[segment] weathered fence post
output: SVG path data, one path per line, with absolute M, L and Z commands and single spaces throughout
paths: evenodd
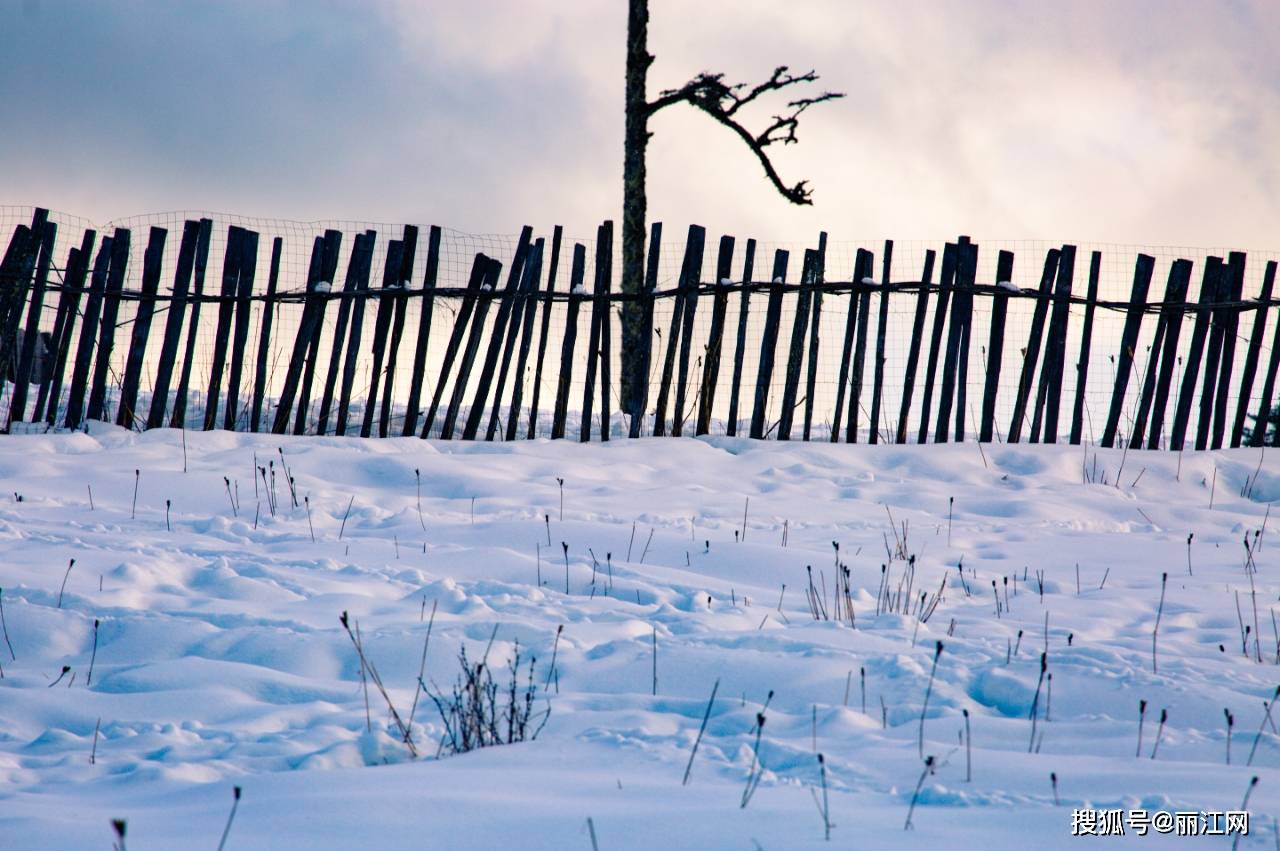
M 528 440 L 536 437 L 545 353 L 547 348 L 554 297 L 555 284 L 558 270 L 563 228 L 558 225 L 553 229 L 551 256 L 548 272 L 547 288 L 543 296 L 544 306 L 537 354 L 535 365 L 527 435 Z M 660 234 L 660 224 L 654 224 L 654 232 Z M 651 246 L 651 257 L 656 249 Z M 643 404 L 639 407 L 643 410 Z
M 440 406 L 453 364 L 467 330 L 468 323 L 480 298 L 481 289 L 487 278 L 489 271 L 489 258 L 479 252 L 474 259 L 467 284 L 442 361 L 432 401 L 425 416 L 420 438 L 428 438 Z
M 995 282 L 996 286 L 992 299 L 992 311 L 989 332 L 986 371 L 981 419 L 979 429 L 979 442 L 991 443 L 994 436 L 994 416 L 1003 357 L 1004 335 L 1009 295 L 1008 288 L 1012 286 L 1014 255 L 1010 252 L 1002 250 L 998 253 Z
M 236 289 L 234 335 L 225 409 L 224 430 L 235 430 L 239 414 L 240 393 L 245 354 L 247 350 L 252 296 L 256 274 L 259 233 L 246 230 L 241 241 L 241 257 L 238 264 L 238 280 Z
M 117 424 L 130 430 L 133 425 L 141 372 L 154 311 L 160 276 L 163 250 L 168 230 L 152 226 L 145 252 L 140 296 L 132 326 L 131 342 L 125 365 L 117 414 Z
M 719 372 L 728 298 L 728 291 L 735 241 L 733 236 L 723 235 L 720 241 L 713 290 L 712 317 L 699 396 L 695 435 L 709 434 L 717 381 Z
M 766 435 L 767 405 L 775 360 L 781 314 L 783 291 L 789 257 L 788 251 L 777 249 L 775 253 L 772 274 L 770 280 L 765 326 L 762 336 L 753 410 L 749 436 L 753 439 L 764 439 Z
M 741 383 L 745 357 L 750 296 L 753 276 L 756 241 L 749 238 L 746 244 L 741 290 L 733 372 L 730 396 L 730 404 L 726 429 L 727 436 L 736 436 L 738 423 Z
M 194 356 L 202 304 L 204 282 L 212 233 L 212 220 L 204 218 L 199 221 L 193 271 L 193 281 L 190 299 L 191 305 L 191 315 L 188 325 L 183 364 L 181 368 L 170 421 L 170 428 L 185 428 L 189 386 L 194 360 Z
M 552 439 L 563 439 L 565 434 L 568 401 L 571 388 L 574 350 L 576 345 L 578 318 L 581 303 L 586 298 L 583 286 L 585 271 L 585 247 L 579 243 L 575 243 L 572 256 L 566 322 L 562 341 L 556 399 L 553 407 Z
M 811 328 L 808 347 L 806 387 L 804 403 L 803 440 L 808 441 L 810 437 L 820 345 L 820 324 L 825 276 L 825 268 L 827 232 L 820 232 L 818 246 L 811 275 L 813 282 L 813 295 L 811 303 Z
M 1085 406 L 1085 396 L 1091 347 L 1091 339 L 1100 273 L 1101 252 L 1093 251 L 1091 257 L 1084 321 L 1081 334 L 1080 353 L 1077 364 L 1077 377 L 1070 443 L 1077 446 L 1082 441 Z M 1092 424 L 1090 416 L 1090 430 L 1092 435 Z
M 106 420 L 106 404 L 107 384 L 121 295 L 129 256 L 131 235 L 128 229 L 116 228 L 112 244 L 112 252 L 103 299 L 103 308 L 99 329 L 99 339 L 94 366 L 88 409 L 88 419 Z
M 918 366 L 934 266 L 936 261 L 936 253 L 932 248 L 926 251 L 920 287 L 918 291 L 904 380 L 903 390 L 895 440 L 899 444 L 906 443 L 909 416 Z M 849 342 L 852 320 L 850 320 L 850 327 L 846 329 L 846 347 L 841 366 L 841 386 L 837 394 L 838 401 L 843 391 L 844 377 L 847 364 Z M 837 407 L 837 422 L 839 410 L 839 401 Z M 851 302 L 850 311 L 854 310 Z
M 793 325 L 781 407 L 779 414 L 777 439 L 781 441 L 790 440 L 795 408 L 797 401 L 801 364 L 804 354 L 805 335 L 808 328 L 809 311 L 814 284 L 817 253 L 811 249 L 805 249 L 800 284 L 798 289 L 795 316 Z
M 1035 372 L 1040 350 L 1045 321 L 1049 305 L 1048 299 L 1059 267 L 1060 249 L 1050 249 L 1047 254 L 1037 295 L 1027 347 L 1023 351 L 1023 359 L 1017 394 L 1010 426 L 1006 438 L 1009 443 L 1019 442 L 1026 414 L 1026 409 L 1035 377 Z
M 885 240 L 882 261 L 882 275 L 879 284 L 879 313 L 878 317 L 875 362 L 873 369 L 873 395 L 870 416 L 870 428 L 869 443 L 878 444 L 879 440 L 885 360 L 887 324 L 888 324 L 893 244 L 893 240 Z
M 146 424 L 148 429 L 163 427 L 168 404 L 168 395 L 174 367 L 177 363 L 178 347 L 182 330 L 200 226 L 199 221 L 187 220 L 184 225 L 177 261 L 172 294 L 169 304 L 159 360 L 157 364 L 151 403 Z
M 415 345 L 415 354 L 402 432 L 402 436 L 413 436 L 416 432 L 420 409 L 422 384 L 426 369 L 426 361 L 432 321 L 438 273 L 440 246 L 442 231 L 440 227 L 433 225 L 429 229 L 428 249 L 420 309 L 418 336 Z
M 343 303 L 351 302 L 349 331 L 342 360 L 342 381 L 339 393 L 335 421 L 335 435 L 344 436 L 348 427 L 350 400 L 353 394 L 364 324 L 364 316 L 367 306 L 369 285 L 371 280 L 373 255 L 377 237 L 375 231 L 367 230 L 363 235 L 363 244 L 354 244 L 349 266 L 348 281 L 354 273 L 354 282 L 349 291 L 344 287 Z M 334 346 L 334 360 L 336 364 L 340 340 L 335 337 Z M 330 368 L 331 375 L 336 368 L 332 362 Z
M 267 364 L 278 280 L 283 241 L 280 236 L 273 239 L 267 287 L 263 302 L 262 317 L 257 352 L 253 394 L 251 408 L 250 430 L 257 433 L 260 429 L 262 411 L 268 377 Z

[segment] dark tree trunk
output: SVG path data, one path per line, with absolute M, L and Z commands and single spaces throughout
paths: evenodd
M 622 266 L 621 285 L 623 293 L 638 294 L 643 287 L 646 219 L 646 149 L 648 140 L 646 86 L 647 71 L 653 60 L 647 49 L 648 0 L 629 0 L 625 94 L 624 191 L 622 227 Z M 642 417 L 645 395 L 642 388 L 647 378 L 647 366 L 643 353 L 647 351 L 641 304 L 635 300 L 623 304 L 621 349 L 622 373 L 621 399 L 623 412 L 633 417 Z

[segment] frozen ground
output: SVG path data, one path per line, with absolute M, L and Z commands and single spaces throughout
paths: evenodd
M 1276 519 L 1254 544 L 1270 501 L 1280 497 L 1280 467 L 1254 450 L 1179 455 L 1036 446 L 857 447 L 725 439 L 483 444 L 191 433 L 156 431 L 137 435 L 109 427 L 91 434 L 0 437 L 0 587 L 9 645 L 0 645 L 0 848 L 108 848 L 111 818 L 127 819 L 129 849 L 216 848 L 237 784 L 245 790 L 226 848 L 591 848 L 590 817 L 599 848 L 827 848 L 816 750 L 824 754 L 832 845 L 839 847 L 1078 847 L 1080 843 L 1229 847 L 1228 837 L 1072 839 L 1072 809 L 1235 810 L 1255 774 L 1249 847 L 1272 848 L 1273 813 L 1280 814 L 1280 738 L 1263 717 L 1278 682 Z M 423 758 L 411 760 L 380 695 L 368 692 L 374 733 L 368 733 L 360 664 L 338 616 L 349 611 L 399 713 L 409 714 L 431 607 L 436 606 L 425 682 L 449 688 L 461 646 L 479 659 L 497 626 L 488 661 L 500 668 L 518 644 L 543 685 L 560 625 L 548 720 L 537 741 L 435 759 L 443 727 L 431 699 L 420 697 L 411 730 Z M 829 615 L 835 615 L 835 541 L 849 572 L 854 624 L 813 618 L 807 598 L 807 564 Z M 908 612 L 876 613 L 883 563 L 895 597 L 909 567 L 892 550 L 915 555 L 916 574 Z M 744 810 L 757 714 L 771 691 L 759 752 L 765 773 Z M 252 475 L 256 456 L 277 469 L 277 513 Z M 687 787 L 680 783 L 714 683 L 720 685 Z M 921 751 L 936 758 L 906 833 L 907 810 L 922 771 Z M 919 746 L 921 713 L 937 641 L 943 644 Z M 1169 574 L 1153 672 L 1152 641 L 1163 571 Z M 926 623 L 916 617 L 921 591 L 929 608 L 945 574 L 948 583 Z M 963 709 L 972 726 L 972 781 L 967 780 Z M 294 476 L 300 507 L 294 509 L 277 448 Z M 1045 642 L 1051 686 L 1036 694 Z M 1148 701 L 1140 758 L 1136 757 L 1140 700 Z M 1246 537 L 1254 545 L 1257 573 L 1246 571 Z M 1169 718 L 1151 759 L 1161 709 Z M 1234 716 L 1230 766 L 1225 709 Z M 235 515 L 223 479 L 240 495 Z

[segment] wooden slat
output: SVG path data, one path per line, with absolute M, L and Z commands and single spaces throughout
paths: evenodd
M 753 439 L 764 439 L 766 435 L 767 405 L 775 361 L 783 298 L 789 255 L 787 251 L 779 249 L 775 251 L 769 290 L 765 323 L 762 335 L 753 410 L 749 435 Z
M 790 440 L 795 409 L 797 401 L 805 338 L 808 328 L 809 311 L 814 285 L 817 253 L 811 249 L 805 249 L 800 284 L 798 291 L 787 366 L 785 374 L 782 406 L 779 414 L 777 440 Z
M 377 302 L 377 307 L 371 353 L 370 384 L 364 407 L 360 436 L 368 439 L 373 433 L 374 420 L 378 412 L 379 391 L 383 375 L 383 368 L 389 331 L 401 282 L 401 264 L 404 248 L 402 240 L 390 240 L 384 263 L 384 275 Z
M 502 352 L 504 342 L 511 334 L 510 325 L 522 273 L 527 261 L 532 239 L 532 227 L 525 226 L 522 231 L 512 264 L 509 269 L 505 288 L 493 297 L 499 301 L 499 308 L 489 335 L 489 342 L 469 412 L 462 431 L 462 440 L 475 440 L 483 416 L 488 406 L 489 393 Z
M 442 422 L 441 439 L 448 440 L 452 438 L 457 420 L 485 329 L 485 320 L 491 305 L 497 294 L 495 289 L 502 270 L 501 262 L 488 257 L 484 280 L 476 307 L 468 339 L 459 361 L 450 402 Z
M 276 296 L 283 240 L 280 236 L 273 239 L 267 287 L 262 305 L 262 314 L 257 351 L 256 365 L 250 416 L 250 430 L 257 433 L 260 429 L 262 412 L 268 378 L 268 358 L 273 320 L 276 303 Z
M 1244 426 L 1257 369 L 1270 301 L 1272 297 L 1276 268 L 1276 261 L 1270 261 L 1266 266 L 1260 294 L 1257 299 L 1260 306 L 1256 309 L 1240 385 L 1236 410 L 1232 429 L 1230 447 L 1235 448 L 1241 445 Z
M 26 293 L 34 269 L 38 240 L 28 226 L 20 224 L 16 227 L 0 264 L 0 273 L 3 277 L 0 288 L 0 376 L 7 376 L 16 354 L 16 331 L 20 321 L 22 309 L 25 305 Z M 5 389 L 4 382 L 0 382 L 0 399 Z
M 964 265 L 967 261 L 967 241 L 948 245 L 954 255 L 953 289 L 946 345 L 945 349 L 934 439 L 936 443 L 947 443 L 950 437 L 951 416 L 955 398 L 956 370 L 963 330 L 963 308 L 964 294 L 961 277 Z
M 922 285 L 918 292 L 913 322 L 913 328 L 909 345 L 900 410 L 895 437 L 895 443 L 906 444 L 909 416 L 918 366 L 925 321 L 934 266 L 936 261 L 936 252 L 930 248 L 926 251 L 924 267 L 921 279 Z M 841 392 L 843 392 L 844 359 L 842 360 L 841 375 Z M 848 343 L 846 340 L 846 361 Z M 849 333 L 846 329 L 846 339 Z
M 252 295 L 255 283 L 259 234 L 253 231 L 246 230 L 241 241 L 241 258 L 239 264 L 235 306 L 234 339 L 232 348 L 223 429 L 231 431 L 235 430 L 239 414 L 240 391 L 246 350 L 248 342 Z
M 882 275 L 878 286 L 879 294 L 879 309 L 877 329 L 875 362 L 873 369 L 873 392 L 869 426 L 870 430 L 869 442 L 876 445 L 879 441 L 886 349 L 886 341 L 889 311 L 889 301 L 891 280 L 893 241 L 886 239 L 882 256 Z
M 237 226 L 231 226 L 228 231 L 222 271 L 220 296 L 210 375 L 207 387 L 207 399 L 204 418 L 204 431 L 212 430 L 216 426 L 222 379 L 231 332 L 231 325 L 234 313 L 236 288 L 238 279 L 241 254 L 241 243 L 247 231 Z
M 549 335 L 555 285 L 558 269 L 563 227 L 556 225 L 553 231 L 550 263 L 548 269 L 547 287 L 543 295 L 544 306 L 534 371 L 527 435 L 528 439 L 535 439 L 537 431 L 544 362 Z M 661 224 L 654 224 L 655 233 L 660 234 Z
M 927 359 L 918 437 L 918 443 L 926 443 L 928 439 L 935 379 L 943 344 L 943 332 L 947 317 L 953 285 L 957 258 L 954 246 L 948 242 L 944 247 L 941 264 L 938 297 L 935 306 L 930 338 L 930 347 Z
M 358 293 L 358 283 L 361 278 L 360 270 L 371 265 L 372 253 L 367 234 L 357 233 L 354 239 L 342 288 L 342 297 L 338 300 L 332 345 L 322 394 L 316 421 L 316 434 L 323 435 L 327 433 L 334 399 L 338 391 L 338 377 L 343 364 L 343 349 L 348 337 L 352 311 L 357 302 L 363 307 L 366 299 Z
M 417 226 L 407 225 L 403 229 L 399 279 L 397 283 L 397 291 L 392 299 L 394 311 L 386 358 L 385 377 L 379 423 L 379 437 L 389 437 L 394 397 L 394 382 L 397 370 L 399 349 L 402 341 L 416 250 L 418 231 Z
M 1221 259 L 1210 257 L 1206 261 L 1196 308 L 1196 316 L 1175 410 L 1175 417 L 1170 440 L 1170 449 L 1177 451 L 1183 449 L 1197 380 L 1210 322 L 1210 307 L 1216 296 Z
M 659 385 L 659 392 L 656 405 L 653 436 L 662 436 L 666 434 L 666 417 L 671 383 L 675 366 L 688 288 L 697 286 L 701 268 L 705 235 L 705 231 L 701 226 L 691 225 L 688 232 L 678 287 L 678 293 L 673 299 L 673 312 L 667 342 L 667 348 Z M 679 420 L 678 410 L 674 419 Z
M 532 346 L 545 248 L 545 238 L 538 238 L 535 242 L 526 266 L 525 277 L 528 282 L 523 288 L 524 311 L 510 405 L 508 409 L 504 438 L 508 442 L 516 439 L 522 407 L 528 361 Z M 493 413 L 496 418 L 498 408 L 496 400 Z M 501 374 L 507 373 L 505 363 Z
M 1213 267 L 1215 281 L 1213 301 L 1214 306 L 1209 315 L 1210 323 L 1200 398 L 1195 447 L 1199 451 L 1208 448 L 1212 426 L 1215 393 L 1219 375 L 1225 328 L 1225 310 L 1220 306 L 1228 297 L 1231 285 L 1227 268 L 1220 258 L 1210 258 L 1209 265 Z
M 181 368 L 170 421 L 170 428 L 185 428 L 190 377 L 192 373 L 201 310 L 205 276 L 212 233 L 212 221 L 206 217 L 199 221 L 193 271 L 193 280 L 191 292 L 191 313 L 186 334 L 183 363 Z
M 298 389 L 298 401 L 294 425 L 294 435 L 305 434 L 310 413 L 312 389 L 323 331 L 323 321 L 330 298 L 329 293 L 322 293 L 310 300 L 313 314 L 306 344 L 302 376 Z M 331 229 L 324 232 L 318 268 L 314 270 L 316 284 L 326 282 L 331 293 L 336 276 L 341 248 L 342 233 Z M 310 293 L 314 285 L 310 282 L 307 289 Z
M 157 362 L 151 403 L 147 419 L 147 428 L 159 428 L 165 424 L 165 415 L 168 409 L 168 398 L 174 367 L 178 361 L 178 350 L 184 321 L 200 226 L 199 221 L 187 220 L 184 224 L 179 250 L 171 298 L 169 302 L 159 361 Z
M 568 403 L 571 387 L 578 321 L 581 304 L 586 298 L 583 288 L 585 273 L 585 246 L 576 243 L 573 248 L 566 319 L 561 349 L 557 392 L 553 408 L 552 439 L 563 439 L 565 434 Z
M 1224 333 L 1214 409 L 1212 439 L 1210 447 L 1216 450 L 1222 448 L 1227 426 L 1228 405 L 1241 310 L 1237 307 L 1230 307 L 1223 310 Z M 1231 252 L 1228 256 L 1226 272 L 1229 289 L 1227 299 L 1234 304 L 1239 304 L 1242 300 L 1246 262 L 1246 255 L 1242 252 Z
M 1179 279 L 1177 262 L 1171 265 L 1169 277 L 1167 281 L 1153 341 L 1148 353 L 1146 369 L 1140 392 L 1139 402 L 1128 443 L 1133 446 L 1141 447 L 1146 434 L 1148 419 L 1156 391 L 1159 371 L 1163 361 L 1164 341 L 1170 325 L 1170 318 L 1177 309 L 1173 306 L 1177 298 L 1177 290 Z
M 1163 346 L 1160 356 L 1160 369 L 1156 387 L 1147 445 L 1148 449 L 1159 449 L 1163 428 L 1166 408 L 1169 399 L 1171 384 L 1177 358 L 1178 344 L 1183 317 L 1186 311 L 1185 301 L 1189 288 L 1192 270 L 1192 262 L 1185 260 L 1175 260 L 1170 271 L 1171 288 L 1166 294 L 1166 300 L 1169 304 L 1169 316 L 1166 324 Z
M 542 240 L 538 239 L 531 244 L 521 265 L 518 285 L 511 298 L 512 303 L 509 323 L 497 376 L 485 439 L 491 441 L 495 439 L 502 407 L 505 389 L 516 345 L 524 329 L 526 313 L 531 316 L 538 283 L 537 275 L 541 265 Z M 522 387 L 523 363 L 514 385 L 513 390 Z M 513 407 L 518 417 L 518 406 Z M 522 350 L 527 352 L 527 343 Z
M 1117 357 L 1117 370 L 1108 417 L 1101 445 L 1107 448 L 1114 447 L 1133 362 L 1150 283 L 1153 273 L 1155 259 L 1149 255 L 1139 254 L 1135 264 L 1134 280 L 1122 335 L 1121 347 Z
M 857 443 L 860 413 L 862 409 L 861 399 L 870 310 L 871 288 L 858 279 L 854 281 L 854 292 L 858 292 L 857 323 L 851 369 L 850 390 L 846 418 L 846 442 Z M 869 253 L 868 277 L 873 274 L 874 262 L 874 255 Z
M 49 346 L 47 366 L 39 376 L 38 394 L 31 422 L 45 422 L 45 412 L 51 386 L 68 318 L 68 283 L 74 268 L 80 264 L 80 248 L 72 247 L 69 251 L 62 275 L 62 285 L 59 289 L 58 302 L 55 311 L 55 322 L 49 337 Z M 0 275 L 0 289 L 4 284 L 4 278 Z
M 827 232 L 820 232 L 818 246 L 811 275 L 814 285 L 811 306 L 811 316 L 808 346 L 802 438 L 805 442 L 810 440 L 819 356 L 821 311 L 823 298 L 822 286 L 825 279 L 825 265 L 827 238 Z
M 64 425 L 69 429 L 77 429 L 83 420 L 85 400 L 94 347 L 94 340 L 97 335 L 103 298 L 112 250 L 113 237 L 105 237 L 100 244 L 94 264 L 84 310 L 64 420 Z
M 145 252 L 141 285 L 141 297 L 138 302 L 132 327 L 131 342 L 124 370 L 116 423 L 128 430 L 133 427 L 141 373 L 158 293 L 163 250 L 167 235 L 167 229 L 152 226 Z
M 1280 365 L 1280 321 L 1278 321 L 1274 332 L 1263 389 L 1253 427 L 1250 431 L 1249 446 L 1258 447 L 1264 444 L 1269 419 L 1271 415 L 1273 394 L 1275 390 L 1277 370 Z M 1277 262 L 1273 260 L 1267 263 L 1264 275 L 1263 294 L 1260 298 L 1265 304 L 1270 298 L 1277 271 Z M 1260 339 L 1261 332 L 1258 326 L 1265 320 L 1258 320 L 1255 326 L 1254 337 Z M 1248 394 L 1242 392 L 1242 398 L 1247 401 Z
M 1101 253 L 1095 250 L 1091 255 L 1084 321 L 1082 327 L 1079 357 L 1076 366 L 1077 374 L 1070 440 L 1070 444 L 1077 445 L 1082 441 L 1085 400 L 1094 316 L 1097 302 L 1097 295 L 1100 273 Z
M 580 442 L 588 442 L 590 438 L 595 388 L 598 366 L 600 344 L 602 332 L 601 327 L 607 316 L 608 304 L 603 298 L 605 292 L 603 283 L 606 266 L 606 228 L 611 224 L 607 222 L 598 228 L 597 235 L 588 347 L 579 432 Z
M 1049 330 L 1050 349 L 1045 356 L 1048 369 L 1048 397 L 1045 408 L 1043 442 L 1053 444 L 1057 442 L 1065 360 L 1076 254 L 1076 245 L 1063 245 L 1060 257 L 1058 277 L 1055 288 L 1056 297 L 1051 316 Z
M 99 342 L 97 347 L 87 415 L 89 419 L 106 421 L 106 404 L 107 386 L 120 302 L 129 256 L 131 236 L 129 229 L 116 228 L 112 244 L 112 253 L 103 300 L 102 316 L 99 325 Z
M 1024 350 L 1018 388 L 1010 427 L 1007 433 L 1007 443 L 1017 443 L 1020 439 L 1041 346 L 1045 320 L 1049 306 L 1048 296 L 1051 291 L 1059 265 L 1060 249 L 1050 249 L 1047 253 L 1040 283 L 1027 345 Z
M 732 262 L 735 244 L 734 236 L 724 235 L 720 240 L 716 267 L 712 305 L 712 319 L 703 367 L 703 372 L 698 402 L 698 410 L 695 429 L 695 436 L 709 433 L 720 366 L 729 291 Z
M 433 395 L 432 401 L 425 416 L 420 437 L 424 439 L 429 437 L 448 382 L 450 373 L 468 327 L 469 322 L 480 296 L 481 288 L 489 271 L 489 258 L 482 254 L 477 254 L 474 258 L 466 289 L 457 313 L 441 364 L 439 375 Z
M 602 237 L 606 245 L 606 250 L 603 257 L 603 270 L 601 274 L 599 296 L 604 299 L 600 341 L 600 383 L 601 417 L 600 434 L 602 442 L 610 440 L 611 422 L 611 343 L 612 310 L 609 298 L 612 278 L 612 245 L 613 223 L 606 220 Z
M 631 439 L 640 437 L 651 391 L 653 354 L 655 330 L 653 321 L 655 304 L 654 294 L 657 284 L 661 244 L 662 224 L 658 222 L 651 225 L 645 271 L 644 289 L 641 294 L 641 326 L 642 346 L 639 354 L 640 366 L 638 373 L 644 375 L 644 381 L 635 389 L 634 408 L 637 413 L 629 422 L 628 435 Z
M 1008 291 L 1004 285 L 1012 286 L 1013 267 L 1015 258 L 1012 252 L 1002 250 L 998 253 L 995 282 L 998 288 L 992 298 L 991 318 L 986 356 L 987 360 L 982 410 L 979 431 L 979 442 L 992 442 L 994 437 L 994 416 L 998 394 L 1000 373 L 1003 359 L 1004 338 L 1008 299 Z
M 671 435 L 677 437 L 681 436 L 686 416 L 685 404 L 693 349 L 692 341 L 695 315 L 698 303 L 705 238 L 705 229 L 700 228 L 696 244 L 696 251 L 689 257 L 690 263 L 685 280 L 681 288 L 684 305 L 680 339 L 680 354 L 678 367 Z
M 955 427 L 954 438 L 956 442 L 964 442 L 966 434 L 966 427 L 968 376 L 974 300 L 973 288 L 976 282 L 976 269 L 978 258 L 978 246 L 970 242 L 968 237 L 961 237 L 961 245 L 966 252 L 959 259 L 958 276 L 962 286 L 959 290 L 960 304 L 960 334 L 957 367 L 955 416 Z
M 350 295 L 351 311 L 348 336 L 343 357 L 342 378 L 335 417 L 335 434 L 341 436 L 346 434 L 350 413 L 350 402 L 353 395 L 364 325 L 364 316 L 369 298 L 368 292 L 372 274 L 372 263 L 376 240 L 376 232 L 368 229 L 363 235 L 363 245 L 353 247 L 353 258 L 355 281 Z
M 741 385 L 746 349 L 751 284 L 753 279 L 756 244 L 755 239 L 748 239 L 746 245 L 740 298 L 733 373 L 730 391 L 730 403 L 726 431 L 727 436 L 736 436 L 738 423 Z
M 34 278 L 32 282 L 23 337 L 15 372 L 15 385 L 10 405 L 8 422 L 11 428 L 13 422 L 25 421 L 26 401 L 33 373 L 37 344 L 41 341 L 39 328 L 42 317 L 43 303 L 52 262 L 52 255 L 56 238 L 57 225 L 46 220 L 39 229 L 33 229 L 38 235 L 38 253 Z M 0 383 L 6 375 L 0 371 Z
M 402 436 L 414 436 L 416 432 L 420 411 L 422 385 L 426 370 L 427 353 L 434 309 L 442 231 L 440 227 L 433 225 L 429 231 L 427 260 L 420 306 L 418 334 L 415 344 L 415 352 Z
M 65 280 L 66 311 L 64 321 L 57 338 L 57 353 L 50 385 L 50 393 L 46 409 L 45 421 L 51 428 L 56 424 L 61 400 L 61 393 L 79 306 L 88 274 L 89 264 L 96 238 L 96 231 L 91 229 L 85 231 L 80 248 L 76 250 L 75 261 L 69 264 Z
M 836 410 L 831 412 L 831 443 L 840 442 L 840 425 L 845 415 L 845 395 L 849 387 L 849 375 L 850 359 L 854 353 L 854 338 L 858 330 L 858 303 L 860 282 L 872 274 L 872 255 L 864 248 L 860 248 L 854 255 L 854 270 L 850 279 L 852 287 L 849 291 L 849 305 L 845 312 L 845 333 L 844 342 L 840 349 L 840 370 L 836 375 Z M 914 348 L 918 349 L 918 344 L 914 339 L 910 341 Z
M 314 237 L 307 276 L 303 308 L 291 353 L 287 364 L 285 376 L 271 431 L 276 434 L 286 434 L 298 392 L 311 340 L 319 329 L 318 306 L 325 294 L 317 292 L 316 287 L 321 281 L 320 272 L 323 263 L 324 243 L 323 237 Z M 299 405 L 300 413 L 299 419 L 305 424 L 305 405 Z

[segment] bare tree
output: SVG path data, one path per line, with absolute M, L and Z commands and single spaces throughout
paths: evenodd
M 646 92 L 647 72 L 655 57 L 647 51 L 648 0 L 629 0 L 625 101 L 624 196 L 622 234 L 622 291 L 636 295 L 643 289 L 647 207 L 646 190 L 646 155 L 649 118 L 664 108 L 683 102 L 695 107 L 736 134 L 758 158 L 769 181 L 786 200 L 799 205 L 812 205 L 812 193 L 805 180 L 787 186 L 770 159 L 768 148 L 776 144 L 790 145 L 798 141 L 796 134 L 800 115 L 812 105 L 842 97 L 842 93 L 825 91 L 815 96 L 787 101 L 785 114 L 773 116 L 772 122 L 759 133 L 750 131 L 740 121 L 740 111 L 765 95 L 819 79 L 814 71 L 793 75 L 787 66 L 778 66 L 768 80 L 756 85 L 726 83 L 723 74 L 702 72 L 679 88 L 662 91 L 656 100 L 649 101 Z M 642 303 L 630 300 L 624 304 L 622 328 L 622 409 L 631 416 L 633 436 L 645 411 L 648 367 Z

